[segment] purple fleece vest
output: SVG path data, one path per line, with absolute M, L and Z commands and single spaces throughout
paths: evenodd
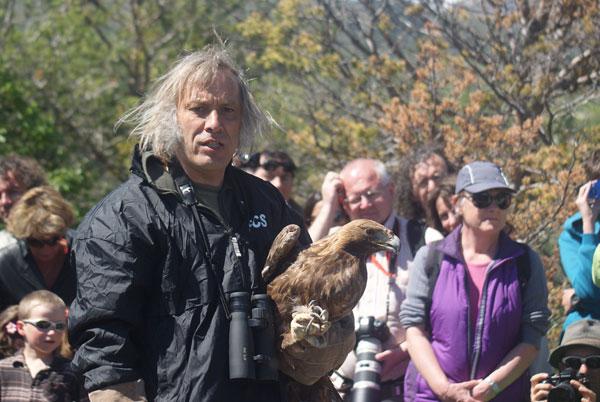
M 463 262 L 446 254 L 442 262 L 432 297 L 430 316 L 431 341 L 434 352 L 441 367 L 451 382 L 461 382 L 473 379 L 482 379 L 496 369 L 504 356 L 520 342 L 520 325 L 522 314 L 521 292 L 514 258 L 522 251 L 506 238 L 501 240 L 501 246 L 507 247 L 502 254 L 504 258 L 497 260 L 488 272 L 483 291 L 478 321 L 475 326 L 469 326 L 469 305 L 467 283 L 467 270 Z M 415 395 L 415 401 L 434 401 L 438 400 L 412 363 L 407 370 L 405 400 L 411 400 L 409 395 Z M 518 402 L 527 399 L 529 394 L 529 386 L 526 372 L 496 397 L 494 401 Z M 448 238 L 438 247 L 453 256 L 453 250 L 447 248 Z M 476 328 L 473 335 L 470 328 Z

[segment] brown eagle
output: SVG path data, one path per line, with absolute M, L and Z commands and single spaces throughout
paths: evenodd
M 352 221 L 333 234 L 314 243 L 300 252 L 297 242 L 301 229 L 295 225 L 287 225 L 275 239 L 271 247 L 262 275 L 268 285 L 267 292 L 276 304 L 276 332 L 278 336 L 278 354 L 280 370 L 292 379 L 288 385 L 288 399 L 293 400 L 327 401 L 339 399 L 327 375 L 332 370 L 340 366 L 355 344 L 352 310 L 364 292 L 367 279 L 366 260 L 371 254 L 383 250 L 398 252 L 399 240 L 392 231 L 371 220 L 360 219 Z

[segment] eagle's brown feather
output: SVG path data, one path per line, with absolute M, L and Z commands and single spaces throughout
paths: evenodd
M 279 272 L 268 284 L 267 291 L 276 304 L 276 326 L 279 337 L 279 347 L 280 369 L 293 379 L 306 385 L 317 380 L 314 391 L 316 397 L 319 386 L 328 382 L 318 380 L 329 371 L 336 368 L 353 346 L 353 325 L 335 325 L 349 316 L 365 290 L 367 277 L 366 260 L 371 254 L 381 250 L 392 250 L 398 246 L 399 241 L 392 231 L 373 221 L 367 220 L 354 220 L 344 226 L 337 232 L 313 244 L 296 255 L 297 249 L 291 257 L 281 252 L 269 252 L 270 256 L 278 256 L 269 260 L 269 272 Z M 328 350 L 327 345 L 316 347 L 303 340 L 296 340 L 291 330 L 291 323 L 295 312 L 308 305 L 315 305 L 327 311 L 331 329 L 324 330 L 339 333 L 328 334 L 328 339 L 338 343 L 330 346 L 337 350 Z M 277 236 L 270 250 L 295 249 L 288 244 L 281 245 L 289 236 Z M 302 361 L 321 361 L 323 365 L 314 364 L 307 368 L 299 367 Z M 315 373 L 299 373 L 303 370 L 319 370 Z M 291 230 L 283 228 L 286 233 Z

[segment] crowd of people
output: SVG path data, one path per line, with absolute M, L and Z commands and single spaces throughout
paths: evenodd
M 275 381 L 230 379 L 230 324 L 240 293 L 256 296 L 267 292 L 261 273 L 274 237 L 288 224 L 300 225 L 300 248 L 328 236 L 346 223 L 358 219 L 371 219 L 389 228 L 401 241 L 398 253 L 378 252 L 366 260 L 367 286 L 353 312 L 357 328 L 365 317 L 377 326 L 380 346 L 372 366 L 377 375 L 371 401 L 557 401 L 558 389 L 572 390 L 577 401 L 595 402 L 600 388 L 600 199 L 593 196 L 600 174 L 600 151 L 594 152 L 587 167 L 588 179 L 574 199 L 579 212 L 568 219 L 558 240 L 562 267 L 572 287 L 564 291 L 563 304 L 567 313 L 559 347 L 549 353 L 545 336 L 549 324 L 548 293 L 542 260 L 532 248 L 511 238 L 508 220 L 516 190 L 499 166 L 489 161 L 474 161 L 455 169 L 436 146 L 426 145 L 403 157 L 401 174 L 394 180 L 383 161 L 365 158 L 348 161 L 339 172 L 325 172 L 320 191 L 309 195 L 303 209 L 294 197 L 294 181 L 298 168 L 288 153 L 278 150 L 265 150 L 249 155 L 239 156 L 269 124 L 269 117 L 258 107 L 240 70 L 222 48 L 209 47 L 183 57 L 155 83 L 140 105 L 125 116 L 137 141 L 132 158 L 130 177 L 89 211 L 75 231 L 73 207 L 47 182 L 42 168 L 32 159 L 15 155 L 0 157 L 0 217 L 5 225 L 0 242 L 0 401 L 286 401 L 286 375 Z M 352 350 L 340 367 L 332 369 L 330 380 L 342 399 L 351 401 L 364 382 L 355 379 L 360 358 Z M 558 373 L 542 367 L 546 360 Z

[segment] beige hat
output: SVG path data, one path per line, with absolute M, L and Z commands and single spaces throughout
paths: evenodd
M 596 348 L 600 351 L 600 321 L 591 319 L 582 319 L 572 323 L 566 329 L 560 344 L 550 355 L 549 362 L 553 367 L 558 368 L 561 360 L 564 356 L 569 348 L 573 346 L 587 346 Z

